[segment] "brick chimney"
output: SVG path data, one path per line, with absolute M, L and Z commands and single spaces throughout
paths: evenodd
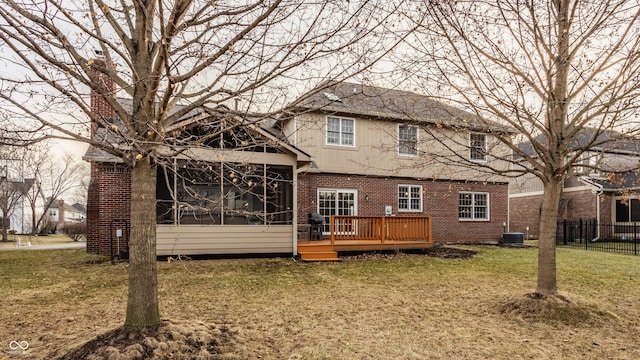
M 109 214 L 109 206 L 105 204 L 112 198 L 109 186 L 120 186 L 121 180 L 130 182 L 128 173 L 122 172 L 122 178 L 110 179 L 109 171 L 113 171 L 115 165 L 102 163 L 91 160 L 91 178 L 88 189 L 86 215 L 86 248 L 89 253 L 109 254 L 109 228 L 111 219 L 119 217 L 128 218 L 127 208 L 117 208 L 118 215 Z M 96 51 L 96 57 L 91 65 L 93 74 L 98 80 L 97 89 L 91 89 L 90 103 L 92 119 L 91 126 L 91 136 L 94 137 L 99 126 L 109 123 L 116 118 L 115 112 L 106 99 L 116 96 L 116 82 L 106 74 L 106 70 L 113 67 L 106 62 L 105 58 L 101 52 Z M 130 184 L 123 182 L 123 191 L 130 191 Z M 126 206 L 130 205 L 126 201 Z
M 98 90 L 91 90 L 90 104 L 92 115 L 99 119 L 107 120 L 116 118 L 115 112 L 106 99 L 108 97 L 114 97 L 116 93 L 116 84 L 114 80 L 106 74 L 107 64 L 101 51 L 96 51 L 97 57 L 94 59 L 92 64 L 93 72 L 98 79 Z M 92 119 L 91 134 L 94 135 L 98 125 L 95 120 Z

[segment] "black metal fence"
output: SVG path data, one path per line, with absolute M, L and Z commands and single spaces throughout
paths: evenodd
M 558 223 L 556 235 L 556 245 L 561 246 L 566 246 L 588 250 L 594 250 L 612 252 L 631 255 L 638 255 L 640 248 L 640 222 L 608 223 L 599 223 L 595 220 L 565 220 Z

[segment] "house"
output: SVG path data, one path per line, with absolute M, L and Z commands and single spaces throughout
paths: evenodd
M 7 232 L 11 230 L 16 233 L 21 234 L 28 230 L 25 214 L 28 207 L 26 204 L 26 195 L 33 185 L 35 179 L 23 177 L 21 169 L 22 164 L 20 160 L 8 159 L 0 159 L 0 218 L 3 237 L 6 241 Z
M 496 159 L 509 151 L 492 135 L 497 131 L 511 132 L 508 128 L 495 123 L 490 130 L 486 121 L 479 121 L 475 115 L 415 93 L 349 83 L 336 83 L 319 92 L 302 98 L 294 112 L 281 118 L 277 124 L 278 129 L 290 144 L 311 155 L 312 165 L 298 175 L 298 219 L 307 219 L 309 213 L 319 213 L 324 219 L 322 233 L 325 238 L 331 237 L 331 215 L 404 217 L 419 216 L 430 216 L 433 242 L 499 242 L 508 222 L 508 184 L 505 179 L 482 170 L 481 165 L 490 163 L 496 166 L 509 166 Z
M 640 164 L 640 140 L 629 137 L 614 131 L 600 131 L 591 128 L 583 129 L 572 145 L 575 150 L 573 156 L 577 156 L 576 164 L 564 180 L 558 215 L 558 220 L 595 220 L 599 223 L 622 223 L 640 221 L 640 174 L 637 169 Z M 510 231 L 522 232 L 529 238 L 538 238 L 543 189 L 543 183 L 537 178 L 530 175 L 511 181 L 509 198 L 510 218 Z M 589 143 L 593 143 L 589 150 L 579 155 L 575 152 Z M 525 143 L 520 147 L 524 149 L 531 145 Z
M 289 253 L 294 255 L 300 251 L 299 243 L 310 240 L 312 233 L 308 218 L 318 212 L 324 221 L 319 236 L 333 239 L 332 235 L 351 236 L 367 231 L 382 239 L 383 244 L 342 248 L 348 249 L 413 248 L 431 247 L 433 239 L 444 242 L 498 241 L 508 220 L 507 205 L 508 188 L 505 179 L 485 176 L 472 167 L 447 164 L 442 157 L 431 156 L 438 150 L 454 149 L 457 154 L 481 164 L 495 161 L 493 155 L 503 151 L 490 133 L 473 115 L 413 93 L 341 83 L 299 101 L 294 113 L 285 114 L 275 122 L 249 123 L 224 107 L 202 108 L 185 115 L 210 119 L 183 136 L 222 132 L 219 137 L 209 139 L 158 165 L 157 184 L 157 255 Z M 92 164 L 87 209 L 87 251 L 102 254 L 121 253 L 128 237 L 130 194 L 130 173 L 118 158 L 91 147 L 83 157 Z M 119 125 L 116 116 L 98 96 L 92 96 L 93 111 Z M 94 140 L 112 142 L 108 137 L 109 129 L 95 127 Z M 410 243 L 394 237 L 396 233 L 411 234 Z M 331 215 L 347 217 L 341 223 L 331 222 Z
M 55 224 L 57 230 L 61 230 L 68 224 L 83 223 L 86 218 L 86 208 L 83 204 L 76 203 L 72 205 L 65 203 L 63 199 L 58 199 L 53 201 L 52 201 L 47 211 L 47 219 L 50 224 Z

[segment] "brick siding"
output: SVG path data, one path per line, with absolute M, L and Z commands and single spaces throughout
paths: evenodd
M 542 199 L 542 195 L 535 195 L 537 196 L 516 197 L 509 200 L 510 217 L 509 222 L 509 231 L 514 232 L 520 232 L 530 239 L 537 239 L 539 234 L 540 214 Z M 525 229 L 529 227 L 528 231 Z
M 298 209 L 299 223 L 306 224 L 309 213 L 318 211 L 317 206 L 317 190 L 321 188 L 357 190 L 357 205 L 358 215 L 365 216 L 380 216 L 384 214 L 384 207 L 388 205 L 393 206 L 393 214 L 406 215 L 426 215 L 431 216 L 433 221 L 432 234 L 435 242 L 478 242 L 499 241 L 503 232 L 502 223 L 507 221 L 507 215 L 508 193 L 507 184 L 495 183 L 464 182 L 423 180 L 408 178 L 353 176 L 334 174 L 316 174 L 308 173 L 299 175 L 298 192 Z M 490 221 L 459 221 L 458 212 L 459 191 L 484 192 L 489 193 L 490 211 Z M 423 189 L 423 212 L 398 212 L 398 185 L 421 185 Z
M 125 229 L 125 222 L 129 222 L 130 214 L 131 182 L 129 170 L 123 165 L 108 163 L 91 163 L 91 181 L 89 185 L 87 208 L 87 252 L 105 255 L 109 255 L 111 251 L 110 244 L 111 237 L 116 240 L 116 229 Z M 125 239 L 121 240 L 121 250 L 125 249 Z M 117 251 L 114 243 L 114 253 Z
M 511 213 L 509 231 L 521 232 L 533 239 L 538 239 L 540 227 L 540 212 L 542 201 L 542 195 L 533 195 L 535 196 L 516 197 L 509 199 L 509 205 Z M 581 219 L 588 220 L 597 219 L 597 196 L 595 192 L 589 189 L 580 191 L 564 192 L 561 196 L 561 204 L 566 201 L 566 205 L 560 207 L 558 215 L 558 220 L 577 220 Z M 612 205 L 612 197 L 608 195 L 602 195 L 600 198 L 600 222 L 611 222 L 612 218 L 611 203 Z M 526 227 L 530 227 L 528 233 Z

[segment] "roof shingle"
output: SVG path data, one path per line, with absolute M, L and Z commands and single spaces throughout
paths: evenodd
M 427 96 L 411 92 L 350 83 L 342 82 L 323 86 L 324 90 L 317 92 L 300 102 L 296 108 L 296 112 L 312 111 L 316 110 L 339 114 L 348 114 L 385 119 L 419 123 L 428 123 L 450 127 L 484 131 L 491 129 L 512 132 L 512 129 L 499 123 L 480 118 L 474 114 L 435 100 Z

